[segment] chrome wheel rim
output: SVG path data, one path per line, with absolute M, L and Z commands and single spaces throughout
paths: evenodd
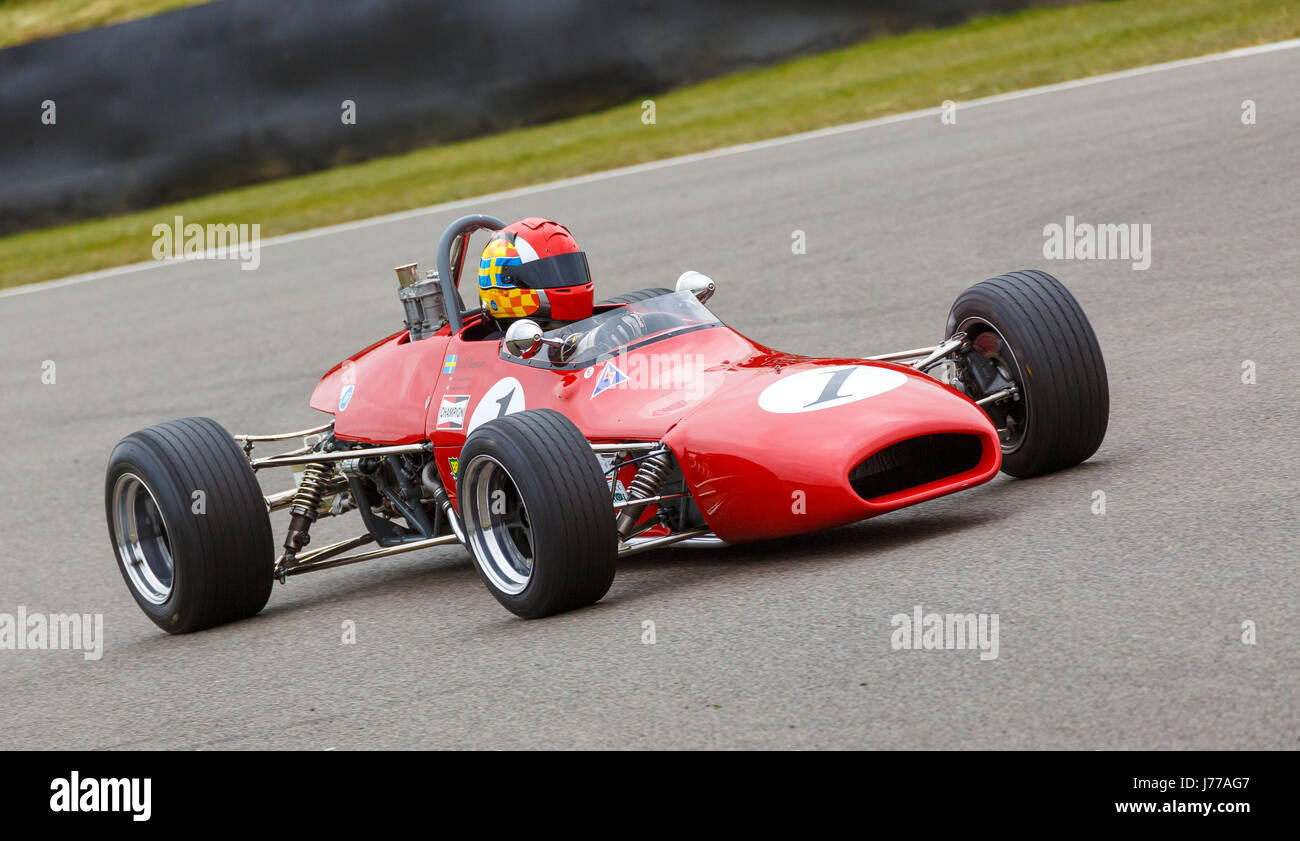
M 134 590 L 144 599 L 153 604 L 162 604 L 170 597 L 174 585 L 175 569 L 165 520 L 151 490 L 138 476 L 132 473 L 123 473 L 114 484 L 111 507 L 115 546 L 120 561 Z
M 1022 370 L 1015 355 L 1014 349 L 996 326 L 976 317 L 968 317 L 958 325 L 957 331 L 966 333 L 971 344 L 977 351 L 994 362 L 1003 375 L 1017 387 L 1019 399 L 983 406 L 996 428 L 1008 430 L 1007 438 L 1000 436 L 1003 456 L 1016 452 L 1024 442 L 1030 422 L 1031 409 L 1023 383 Z
M 533 534 L 528 514 L 513 478 L 500 462 L 487 455 L 473 457 L 469 464 L 463 466 L 465 526 L 470 547 L 480 568 L 493 587 L 508 595 L 517 595 L 526 589 L 532 577 L 534 566 Z

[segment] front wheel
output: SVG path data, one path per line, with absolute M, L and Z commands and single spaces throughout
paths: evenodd
M 189 418 L 156 425 L 127 436 L 114 448 L 107 470 L 105 496 L 108 525 L 120 572 L 138 605 L 153 622 L 171 634 L 187 633 L 255 615 L 266 605 L 273 585 L 274 546 L 266 503 L 253 472 L 240 447 L 224 428 L 208 418 Z
M 1045 474 L 1077 465 L 1095 453 L 1105 435 L 1109 413 L 1109 393 L 1105 365 L 1094 331 L 1077 301 L 1057 279 L 1042 271 L 1024 270 L 1002 275 L 970 287 L 958 297 L 948 316 L 946 336 L 964 331 L 972 349 L 958 360 L 961 388 L 975 400 L 1014 387 L 1015 396 L 989 403 L 983 407 L 998 430 L 1002 443 L 1004 473 L 1021 478 Z
M 515 413 L 483 424 L 468 437 L 459 457 L 457 496 L 468 545 L 481 578 L 503 607 L 524 619 L 538 618 L 592 604 L 605 596 L 614 578 L 618 543 L 611 495 L 598 459 L 577 427 L 558 411 L 546 409 Z

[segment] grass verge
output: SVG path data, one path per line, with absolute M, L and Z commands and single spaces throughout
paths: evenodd
M 0 0 L 0 48 L 149 16 L 174 9 L 197 5 L 208 0 Z

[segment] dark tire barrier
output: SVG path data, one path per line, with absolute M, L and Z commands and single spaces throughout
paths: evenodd
M 636 0 L 615 4 L 586 0 L 496 0 L 486 4 L 477 0 L 349 0 L 345 2 L 222 0 L 200 6 L 0 50 L 0 180 L 0 233 L 144 207 L 244 184 L 595 110 L 707 77 L 853 42 L 877 31 L 924 23 L 947 23 L 969 14 L 1026 5 L 1029 0 L 715 0 Z M 355 124 L 343 123 L 343 100 L 355 102 Z M 42 123 L 46 101 L 54 102 L 54 125 Z

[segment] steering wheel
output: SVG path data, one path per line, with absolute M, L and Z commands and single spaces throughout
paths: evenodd
M 636 312 L 622 312 L 599 325 L 591 335 L 591 343 L 596 346 L 607 348 L 621 347 L 649 335 L 686 325 L 686 321 L 680 317 L 671 313 L 661 312 L 640 313 Z

